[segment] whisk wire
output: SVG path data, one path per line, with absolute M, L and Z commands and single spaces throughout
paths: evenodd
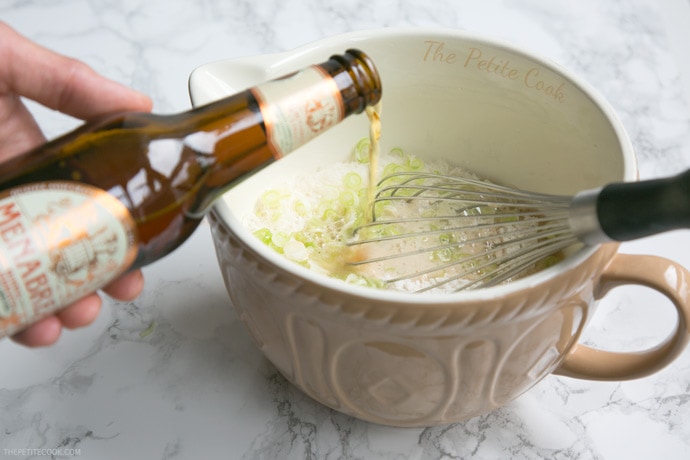
M 567 212 L 553 213 L 548 216 L 534 217 L 534 213 L 502 213 L 500 218 L 494 217 L 489 218 L 483 217 L 490 223 L 476 223 L 476 221 L 482 219 L 477 216 L 439 216 L 380 219 L 357 227 L 352 232 L 352 237 L 357 237 L 363 230 L 396 224 L 426 223 L 455 221 L 455 223 L 460 224 L 464 221 L 470 222 L 472 231 L 491 230 L 505 228 L 507 224 L 517 225 L 527 223 L 531 227 L 539 225 L 536 231 L 542 233 L 557 227 L 563 227 L 563 222 L 568 216 Z M 411 232 L 380 236 L 376 238 L 363 240 L 352 239 L 348 244 L 355 245 L 370 243 L 376 241 L 383 241 L 399 239 L 419 234 L 416 230 Z M 459 225 L 425 230 L 427 235 L 454 232 L 466 231 L 471 227 L 466 225 Z M 502 236 L 508 236 L 518 231 L 504 232 Z M 521 220 L 524 218 L 531 218 L 528 220 Z M 497 218 L 501 220 L 496 222 Z
M 557 242 L 555 240 L 540 250 L 534 248 L 526 249 L 518 255 L 513 255 L 513 258 L 498 264 L 496 269 L 485 273 L 453 290 L 456 292 L 462 290 L 468 290 L 478 285 L 485 287 L 497 285 L 514 277 L 528 270 L 545 258 L 576 243 L 577 242 L 565 238 Z M 442 280 L 415 291 L 418 292 L 425 292 L 442 286 L 449 283 L 467 277 L 473 273 L 466 272 Z M 484 266 L 480 270 L 488 267 Z
M 454 290 L 461 290 L 492 286 L 514 278 L 533 270 L 546 259 L 578 242 L 569 226 L 570 197 L 526 192 L 469 178 L 449 176 L 432 173 L 400 172 L 388 176 L 381 180 L 372 208 L 372 220 L 354 229 L 348 245 L 376 249 L 389 249 L 365 259 L 350 261 L 351 265 L 362 266 L 385 263 L 407 258 L 416 259 L 411 273 L 401 272 L 399 266 L 394 267 L 395 275 L 385 281 L 389 284 L 424 279 L 424 285 L 416 292 L 423 292 L 446 286 Z M 411 207 L 407 213 L 398 211 L 404 206 Z
M 436 191 L 454 194 L 485 195 L 512 201 L 521 199 L 525 202 L 540 202 L 545 204 L 570 203 L 570 197 L 564 196 L 525 191 L 515 188 L 495 184 L 470 178 L 453 176 L 434 173 L 412 172 L 396 172 L 381 179 L 377 186 L 379 190 L 378 195 L 383 195 L 389 192 L 393 196 L 398 190 L 409 189 L 415 189 L 420 194 L 426 191 Z M 384 186 L 387 182 L 393 182 L 397 180 L 402 182 Z M 430 184 L 422 181 L 434 181 Z M 401 180 L 406 177 L 406 180 Z

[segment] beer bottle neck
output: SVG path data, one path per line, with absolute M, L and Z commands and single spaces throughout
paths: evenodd
M 378 74 L 366 55 L 356 50 L 348 50 L 343 54 L 334 56 L 324 63 L 310 67 L 281 78 L 260 84 L 244 92 L 212 104 L 210 109 L 200 108 L 200 112 L 211 112 L 211 123 L 207 117 L 203 133 L 192 133 L 185 142 L 189 145 L 191 140 L 207 147 L 203 150 L 213 155 L 207 157 L 214 165 L 209 168 L 204 180 L 203 193 L 191 213 L 201 215 L 216 196 L 238 179 L 275 159 L 282 158 L 336 124 L 349 115 L 360 113 L 368 106 L 376 104 L 381 98 L 381 84 Z

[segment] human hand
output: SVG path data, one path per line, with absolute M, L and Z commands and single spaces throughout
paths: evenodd
M 123 111 L 151 111 L 152 102 L 148 97 L 99 75 L 84 63 L 55 53 L 32 42 L 19 34 L 6 24 L 0 21 L 0 103 L 0 162 L 41 144 L 46 140 L 32 115 L 22 102 L 23 96 L 47 107 L 80 119 L 85 120 L 110 112 Z M 12 337 L 16 342 L 29 346 L 47 346 L 57 341 L 63 327 L 70 329 L 88 325 L 96 319 L 101 307 L 101 298 L 94 292 L 57 313 L 42 320 Z M 118 300 L 132 300 L 143 290 L 143 275 L 138 269 L 125 275 L 104 288 L 104 292 Z

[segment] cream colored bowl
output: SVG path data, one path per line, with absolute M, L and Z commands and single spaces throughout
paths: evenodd
M 281 257 L 255 238 L 243 224 L 261 193 L 278 181 L 347 159 L 355 142 L 368 133 L 366 116 L 353 117 L 233 188 L 215 206 L 210 217 L 219 262 L 233 305 L 262 352 L 295 385 L 321 403 L 364 420 L 396 426 L 421 426 L 448 423 L 485 413 L 512 400 L 551 372 L 589 379 L 626 379 L 650 374 L 672 361 L 688 342 L 688 271 L 665 259 L 617 254 L 617 245 L 584 248 L 553 267 L 513 283 L 474 292 L 451 294 L 407 294 L 353 286 L 312 272 Z M 391 29 L 353 33 L 329 38 L 286 53 L 212 63 L 195 70 L 189 81 L 193 104 L 204 104 L 255 84 L 327 59 L 353 46 L 367 52 L 378 67 L 383 82 L 383 151 L 397 146 L 425 158 L 440 157 L 453 160 L 489 179 L 538 191 L 570 194 L 609 182 L 637 179 L 636 161 L 630 142 L 612 108 L 586 84 L 568 71 L 514 47 L 468 33 L 447 30 Z M 596 306 L 597 296 L 617 283 L 645 283 L 671 298 L 679 314 L 678 326 L 658 348 L 634 353 L 614 353 L 588 348 L 576 342 Z

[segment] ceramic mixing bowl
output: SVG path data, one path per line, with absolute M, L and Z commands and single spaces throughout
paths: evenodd
M 511 401 L 550 373 L 588 379 L 616 380 L 642 377 L 672 362 L 688 342 L 688 271 L 670 261 L 648 256 L 618 254 L 616 244 L 582 248 L 558 264 L 521 280 L 487 289 L 451 294 L 409 294 L 349 285 L 311 271 L 283 258 L 253 236 L 243 223 L 262 192 L 284 178 L 322 168 L 347 159 L 355 142 L 367 134 L 367 117 L 357 115 L 237 185 L 215 205 L 210 218 L 218 259 L 232 303 L 257 345 L 283 375 L 312 398 L 328 406 L 361 419 L 394 426 L 424 426 L 454 422 L 484 413 Z M 460 31 L 391 29 L 353 33 L 329 38 L 286 53 L 211 63 L 196 70 L 189 79 L 193 104 L 203 104 L 356 47 L 370 55 L 380 72 L 383 86 L 382 151 L 398 146 L 423 158 L 448 158 L 491 180 L 542 192 L 570 194 L 614 181 L 631 181 L 637 178 L 636 161 L 630 141 L 611 107 L 588 85 L 568 71 L 513 46 Z M 607 288 L 625 283 L 648 285 L 670 299 L 678 313 L 677 327 L 664 341 L 651 349 L 626 353 L 593 349 L 577 342 Z

